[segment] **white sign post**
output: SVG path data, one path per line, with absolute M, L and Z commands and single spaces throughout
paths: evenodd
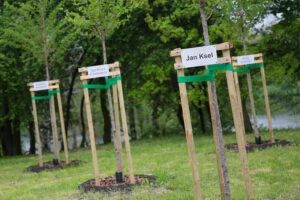
M 38 82 L 34 82 L 33 85 L 34 91 L 38 91 L 47 90 L 49 89 L 49 81 L 42 81 Z
M 237 59 L 237 63 L 240 65 L 244 65 L 251 64 L 255 63 L 254 55 L 246 55 L 244 56 L 238 56 Z
M 109 67 L 106 63 L 105 65 L 92 66 L 87 68 L 88 72 L 88 77 L 91 78 L 105 77 L 109 76 Z
M 217 51 L 215 44 L 210 46 L 200 47 L 184 49 L 181 50 L 181 56 L 183 68 L 186 68 L 203 66 L 215 64 L 218 64 Z

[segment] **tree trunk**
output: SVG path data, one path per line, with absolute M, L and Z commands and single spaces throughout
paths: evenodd
M 17 118 L 13 120 L 13 149 L 14 155 L 20 155 L 22 154 L 21 143 L 21 132 L 20 127 L 21 123 L 19 119 L 18 120 Z
M 72 76 L 69 89 L 68 92 L 66 108 L 65 124 L 66 134 L 67 139 L 68 137 L 68 132 L 70 119 L 71 101 L 73 93 L 74 86 L 76 77 L 78 73 L 78 67 L 82 62 L 83 59 L 86 52 L 85 50 L 81 55 L 81 56 L 78 62 L 77 63 L 77 67 L 75 67 L 72 73 Z
M 153 107 L 152 116 L 151 114 L 152 124 L 153 128 L 152 129 L 153 136 L 159 136 L 160 134 L 160 129 L 158 121 L 159 114 L 158 116 L 158 110 L 156 105 L 154 105 Z
M 133 109 L 134 117 L 134 121 L 136 133 L 136 137 L 139 138 L 141 134 L 142 130 L 142 126 L 141 128 L 140 123 L 138 112 L 136 106 L 134 106 Z
M 131 131 L 130 132 L 131 139 L 133 140 L 137 139 L 137 133 L 135 123 L 135 117 L 134 108 L 131 107 L 133 106 L 129 106 L 129 127 Z
M 47 43 L 47 39 L 46 20 L 46 14 L 44 2 L 41 6 L 41 28 L 40 32 L 41 36 L 41 43 L 43 54 L 44 64 L 46 76 L 46 80 L 50 81 L 50 75 L 48 55 L 49 51 L 48 50 Z M 54 118 L 52 110 L 54 109 L 52 102 L 51 98 L 49 101 L 50 119 Z M 51 119 L 51 126 L 52 136 L 54 133 L 53 121 Z M 45 147 L 50 149 L 48 144 L 43 143 Z M 44 141 L 48 143 L 50 141 L 49 138 L 47 138 Z M 54 148 L 54 152 L 58 152 L 58 150 Z M 47 137 L 48 137 L 48 135 L 46 136 Z M 53 139 L 54 141 L 54 136 Z M 55 144 L 54 146 L 56 146 Z
M 34 128 L 34 124 L 31 120 L 29 123 L 29 127 L 28 131 L 29 129 L 30 139 L 30 148 L 29 153 L 34 155 L 36 151 L 35 142 L 35 135 Z
M 244 124 L 246 133 L 250 133 L 254 131 L 253 130 L 250 119 L 247 109 L 246 105 L 246 101 L 245 98 L 242 98 L 242 106 L 243 112 Z
M 76 77 L 78 73 L 78 69 L 77 67 L 73 69 L 72 76 L 69 89 L 68 92 L 66 108 L 65 125 L 66 132 L 66 136 L 68 139 L 68 134 L 70 118 L 71 102 L 73 91 L 75 80 Z
M 104 131 L 103 140 L 104 144 L 110 143 L 111 141 L 111 128 L 112 130 L 111 123 L 111 119 L 109 115 L 109 110 L 107 108 L 106 96 L 105 91 L 101 91 L 100 95 L 101 105 L 102 112 L 104 121 Z
M 107 112 L 106 104 L 106 100 L 103 99 L 103 96 L 99 97 L 101 98 L 101 107 L 105 109 L 103 110 L 102 108 L 102 113 L 105 119 L 108 117 L 110 120 L 111 121 L 103 120 L 107 123 L 110 123 L 108 124 L 104 124 L 104 131 L 103 140 L 105 144 L 111 142 L 111 134 L 115 135 L 116 128 L 115 127 L 115 123 L 113 107 L 112 100 L 111 90 L 109 89 L 106 90 L 108 99 L 109 107 L 109 112 Z M 102 43 L 103 62 L 105 64 L 107 64 L 107 58 L 106 41 L 105 32 L 101 32 L 100 35 L 101 45 Z M 102 91 L 101 94 L 99 95 L 102 95 Z
M 204 115 L 202 108 L 198 108 L 197 110 L 199 115 L 200 124 L 200 128 L 203 134 L 207 133 L 206 132 L 206 129 Z
M 3 121 L 3 125 L 2 132 L 3 130 L 2 137 L 2 146 L 3 154 L 6 156 L 10 156 L 14 155 L 13 149 L 13 145 L 12 128 L 11 121 L 6 115 L 5 118 Z M 2 102 L 2 107 L 3 111 L 2 113 L 8 114 L 9 112 L 9 105 L 8 100 L 6 95 L 3 95 Z
M 244 98 L 242 98 L 242 104 L 244 120 L 244 124 L 246 133 L 253 132 L 253 129 L 257 138 L 259 135 L 257 120 L 256 114 L 255 105 L 253 94 L 252 85 L 251 75 L 250 72 L 247 72 L 247 77 L 248 91 L 250 104 L 253 126 L 252 128 L 252 126 L 249 115 L 246 108 L 246 102 Z M 246 39 L 247 35 L 246 29 L 244 26 L 244 11 L 241 17 L 242 19 L 242 36 L 243 54 L 246 55 L 247 53 L 247 43 Z
M 84 117 L 83 109 L 84 105 L 84 95 L 81 99 L 80 109 L 80 113 L 81 129 L 82 138 L 81 142 L 80 147 L 84 148 L 86 144 L 86 131 Z
M 177 116 L 178 120 L 180 123 L 183 129 L 185 129 L 184 123 L 183 116 L 182 108 L 180 104 L 178 104 L 177 109 Z
M 215 122 L 216 124 L 215 130 L 213 131 L 215 136 L 215 146 L 217 157 L 218 167 L 218 171 L 220 180 L 221 198 L 224 199 L 229 200 L 231 199 L 231 195 L 229 182 L 228 169 L 225 154 L 224 148 L 223 135 L 220 116 L 217 96 L 216 91 L 215 83 L 216 82 L 212 81 L 208 83 L 209 98 L 211 103 L 210 108 L 212 112 L 211 114 L 212 118 L 212 122 Z M 202 25 L 205 44 L 205 46 L 210 45 L 208 29 L 207 21 L 207 17 L 205 9 L 206 5 L 206 1 L 204 0 L 199 0 L 200 8 L 200 14 Z

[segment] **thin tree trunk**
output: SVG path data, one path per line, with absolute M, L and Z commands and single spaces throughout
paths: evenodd
M 203 110 L 200 108 L 197 109 L 200 119 L 198 120 L 200 120 L 200 124 L 201 126 L 200 127 L 203 134 L 207 133 L 206 132 L 206 129 L 204 115 Z
M 135 140 L 137 137 L 137 133 L 135 123 L 135 116 L 134 109 L 131 105 L 129 108 L 129 126 L 131 131 L 130 133 L 131 139 Z
M 81 142 L 80 147 L 84 148 L 86 144 L 86 131 L 84 117 L 83 109 L 84 103 L 84 95 L 81 99 L 80 109 L 80 113 L 81 129 L 82 138 Z
M 114 113 L 113 108 L 111 91 L 109 88 L 107 91 L 108 102 L 109 104 L 109 113 L 106 112 L 102 110 L 102 111 L 104 118 L 108 116 L 110 119 L 110 123 L 108 120 L 107 122 L 111 124 L 109 125 L 105 125 L 104 128 L 104 132 L 103 139 L 104 143 L 110 143 L 111 141 L 111 135 L 109 134 L 113 134 L 115 137 L 115 129 L 116 131 L 115 124 Z M 107 64 L 107 56 L 106 43 L 105 32 L 101 32 L 100 35 L 101 45 L 102 43 L 103 63 L 106 64 Z M 101 105 L 103 109 L 104 107 L 102 106 L 105 106 L 105 110 L 107 110 L 106 108 L 106 104 L 104 104 L 103 99 L 104 101 L 103 97 L 99 97 L 103 100 L 101 100 Z M 105 132 L 108 131 L 106 128 L 110 128 L 109 132 Z M 103 103 L 104 105 L 102 105 Z
M 208 82 L 208 91 L 211 104 L 210 105 L 212 120 L 212 122 L 215 122 L 216 127 L 212 126 L 217 130 L 213 130 L 216 139 L 215 142 L 215 146 L 217 157 L 218 159 L 218 156 L 221 160 L 217 159 L 218 165 L 218 171 L 220 180 L 221 198 L 224 199 L 229 200 L 231 199 L 231 195 L 229 181 L 228 170 L 227 165 L 224 148 L 223 136 L 220 116 L 217 96 L 216 91 L 215 83 L 215 81 Z M 202 25 L 205 44 L 206 45 L 210 45 L 208 29 L 207 21 L 207 17 L 205 9 L 206 5 L 206 1 L 204 0 L 199 0 L 200 8 L 200 14 Z
M 66 132 L 66 137 L 68 137 L 69 124 L 70 120 L 71 101 L 72 97 L 73 91 L 75 80 L 76 77 L 78 72 L 78 68 L 77 67 L 73 69 L 72 76 L 69 89 L 68 92 L 66 108 L 65 126 Z
M 160 134 L 160 129 L 158 121 L 159 114 L 158 116 L 158 110 L 156 105 L 154 105 L 153 107 L 152 116 L 151 114 L 152 124 L 152 128 L 153 126 L 152 130 L 153 136 L 159 136 Z
M 180 123 L 183 129 L 185 129 L 184 123 L 183 116 L 182 108 L 180 104 L 178 104 L 177 109 L 177 116 L 178 120 Z
M 5 156 L 8 155 L 13 155 L 13 151 L 12 136 L 12 131 L 11 120 L 8 119 L 8 117 L 5 117 L 5 119 L 3 123 L 3 127 L 2 142 L 3 153 Z M 5 95 L 3 95 L 3 113 L 9 113 L 9 108 L 8 101 Z
M 30 139 L 30 148 L 29 153 L 31 154 L 35 154 L 36 150 L 35 143 L 35 137 L 34 126 L 33 122 L 29 122 L 29 127 L 28 131 L 29 129 Z
M 14 155 L 20 155 L 22 154 L 21 143 L 21 134 L 20 127 L 21 123 L 19 119 L 17 119 L 17 118 L 13 120 L 13 142 L 12 140 L 13 146 L 13 151 Z
M 245 98 L 242 97 L 242 103 L 241 101 L 242 105 L 243 112 L 244 124 L 246 133 L 250 133 L 253 132 L 253 128 L 252 127 L 250 118 L 248 112 L 246 105 L 246 101 Z
M 249 72 L 247 72 L 247 78 L 248 90 L 251 112 L 253 127 L 251 126 L 251 122 L 246 123 L 247 117 L 246 119 L 244 113 L 245 124 L 245 128 L 246 132 L 251 131 L 251 133 L 254 129 L 255 136 L 258 137 L 259 137 L 259 135 L 257 119 L 255 105 L 253 93 L 253 89 L 251 77 L 251 73 Z M 247 35 L 246 29 L 244 26 L 244 11 L 241 17 L 242 19 L 242 38 L 243 50 L 243 54 L 246 55 L 247 53 L 247 43 L 246 39 Z M 245 112 L 248 112 L 243 108 L 247 108 L 246 107 L 242 101 L 243 109 L 243 113 Z M 249 122 L 250 120 L 248 114 L 249 113 L 246 113 L 247 116 L 246 117 L 248 116 Z M 249 130 L 249 123 L 251 127 Z
M 138 139 L 140 136 L 142 131 L 142 127 L 140 126 L 140 122 L 138 112 L 136 106 L 133 107 L 134 118 L 134 122 L 136 133 L 136 138 Z
M 101 104 L 101 108 L 104 118 L 104 131 L 103 140 L 104 144 L 110 143 L 111 141 L 111 125 L 109 115 L 109 110 L 107 109 L 106 100 L 106 95 L 104 91 L 101 91 L 100 96 Z

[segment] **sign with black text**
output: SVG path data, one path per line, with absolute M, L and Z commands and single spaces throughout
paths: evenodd
M 105 65 L 92 66 L 87 68 L 88 70 L 88 77 L 91 78 L 105 77 L 109 76 L 109 67 L 106 63 Z
M 34 82 L 33 85 L 34 91 L 38 91 L 47 90 L 49 89 L 49 81 L 42 81 L 38 82 Z
M 237 63 L 240 65 L 252 64 L 255 63 L 254 55 L 247 55 L 243 56 L 238 56 L 237 59 Z
M 181 52 L 181 56 L 183 68 L 186 68 L 204 66 L 209 65 L 216 64 L 218 63 L 217 54 L 217 50 L 215 45 L 211 45 L 211 46 L 198 47 L 194 48 L 182 49 Z

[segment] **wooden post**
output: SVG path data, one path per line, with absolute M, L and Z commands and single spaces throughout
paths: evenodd
M 265 72 L 264 67 L 261 67 L 260 69 L 262 81 L 264 97 L 265 104 L 268 120 L 268 124 L 270 140 L 271 142 L 275 142 L 273 130 L 272 125 L 272 118 L 270 108 L 268 94 L 266 82 Z
M 38 121 L 37 113 L 36 104 L 35 100 L 32 99 L 32 104 L 34 120 L 35 130 L 35 137 L 38 147 L 38 155 L 39 167 L 43 167 L 42 150 L 42 145 L 41 143 L 39 130 Z M 31 98 L 33 98 L 35 94 L 32 90 L 31 93 Z
M 59 91 L 57 94 L 57 96 L 58 106 L 60 118 L 61 129 L 63 142 L 64 147 L 64 151 L 65 155 L 66 164 L 69 164 L 68 147 L 66 135 L 65 128 L 63 112 L 62 106 L 61 95 Z
M 249 96 L 251 111 L 253 123 L 253 127 L 254 131 L 256 137 L 259 137 L 258 125 L 256 113 L 255 107 L 255 103 L 253 93 L 252 81 L 251 77 L 251 73 L 249 72 L 247 72 L 247 80 Z
M 202 200 L 201 187 L 200 182 L 200 178 L 198 170 L 198 166 L 196 158 L 195 147 L 193 136 L 192 127 L 191 123 L 189 106 L 188 101 L 188 97 L 186 87 L 186 83 L 178 83 L 179 85 L 180 95 L 183 114 L 187 144 L 188 150 L 189 159 L 192 170 L 193 183 L 195 195 L 195 199 L 198 200 Z M 177 76 L 184 76 L 184 70 L 182 69 L 178 69 L 177 72 Z M 181 58 L 182 57 L 179 56 L 175 57 L 175 62 L 179 64 L 181 64 Z
M 117 160 L 116 165 L 117 169 L 117 173 L 122 173 L 123 171 L 122 154 L 122 147 L 120 129 L 120 118 L 119 107 L 117 89 L 116 85 L 115 85 L 112 86 L 113 94 L 113 102 L 114 110 L 115 128 L 115 133 L 116 152 Z
M 238 74 L 237 72 L 233 72 L 235 87 L 235 88 L 237 94 L 236 96 L 239 108 L 239 112 L 241 120 L 242 126 L 243 126 L 244 138 L 246 138 L 245 125 L 243 112 L 242 103 L 240 90 L 239 83 Z M 246 145 L 246 140 L 245 143 Z
M 123 92 L 122 84 L 120 80 L 118 80 L 117 83 L 118 92 L 120 108 L 121 113 L 122 125 L 124 134 L 125 146 L 126 154 L 127 158 L 129 175 L 130 183 L 134 185 L 135 181 L 133 170 L 133 164 L 131 152 L 131 148 L 130 146 L 128 130 L 127 121 L 125 107 Z
M 92 116 L 90 102 L 89 93 L 87 88 L 83 88 L 85 103 L 87 116 L 88 126 L 90 136 L 90 140 L 91 146 L 93 163 L 95 178 L 95 184 L 96 186 L 100 186 L 100 175 L 98 165 L 97 155 L 96 148 L 94 133 L 93 121 Z M 87 80 L 82 80 L 83 84 L 87 84 Z
M 50 111 L 51 123 L 53 139 L 54 147 L 54 159 L 57 159 L 58 163 L 59 161 L 59 154 L 58 137 L 57 129 L 56 116 L 55 107 L 54 98 L 52 95 L 49 101 L 50 105 Z M 51 91 L 53 90 L 48 90 Z
M 243 120 L 241 117 L 242 113 L 240 101 L 238 97 L 237 97 L 239 89 L 239 85 L 235 83 L 234 73 L 231 71 L 226 71 L 226 75 L 229 92 L 231 106 L 233 115 L 234 125 L 236 130 L 236 134 L 239 152 L 239 156 L 242 167 L 244 181 L 245 183 L 247 194 L 247 199 L 250 200 L 254 200 L 253 190 L 252 187 L 250 177 L 247 154 L 245 144 L 245 131 L 244 127 Z M 229 50 L 222 50 L 224 58 L 225 56 L 230 57 L 230 53 Z

